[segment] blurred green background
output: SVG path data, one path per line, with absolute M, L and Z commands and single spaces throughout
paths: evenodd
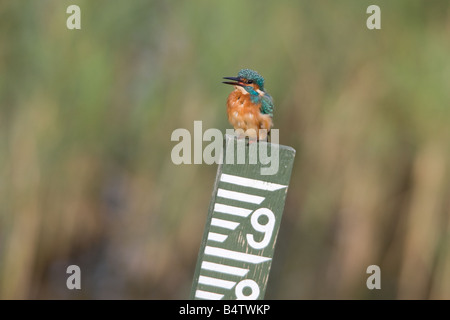
M 173 165 L 170 155 L 172 130 L 183 127 L 193 132 L 193 120 L 203 120 L 203 128 L 228 129 L 225 102 L 231 88 L 220 83 L 223 76 L 234 76 L 243 67 L 255 69 L 266 78 L 266 88 L 275 100 L 274 127 L 280 129 L 280 143 L 296 148 L 297 154 L 266 295 L 270 299 L 450 299 L 450 3 L 446 0 L 346 1 L 146 1 L 100 0 L 94 1 L 26 0 L 4 0 L 0 2 L 0 299 L 186 299 L 189 295 L 217 165 Z M 66 268 L 73 263 L 81 267 L 82 291 L 66 289 Z M 366 8 L 373 3 L 381 7 L 381 30 L 366 29 Z M 72 3 L 81 7 L 81 30 L 66 29 L 67 7 Z M 373 264 L 381 267 L 381 290 L 368 290 L 366 268 Z

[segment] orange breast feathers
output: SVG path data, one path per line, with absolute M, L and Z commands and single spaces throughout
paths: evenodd
M 241 129 L 245 131 L 251 129 L 255 130 L 259 138 L 261 139 L 258 133 L 260 129 L 266 129 L 268 133 L 273 124 L 270 115 L 260 113 L 260 104 L 252 104 L 249 93 L 243 93 L 239 87 L 229 95 L 227 102 L 227 109 L 228 119 L 231 125 L 233 125 L 234 129 Z

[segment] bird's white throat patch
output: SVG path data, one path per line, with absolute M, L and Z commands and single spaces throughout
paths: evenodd
M 243 95 L 249 94 L 245 89 L 244 87 L 238 86 L 236 84 L 235 89 L 239 91 L 243 94 L 245 94 Z M 260 96 L 264 96 L 265 94 L 264 92 L 259 89 L 256 90 L 256 91 Z
M 237 86 L 235 86 L 236 90 L 237 90 L 241 91 L 241 93 L 247 95 L 245 94 L 249 94 L 243 87 L 235 85 Z

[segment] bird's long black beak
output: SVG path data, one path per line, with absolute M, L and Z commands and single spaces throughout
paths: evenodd
M 242 83 L 242 78 L 238 77 L 225 77 L 222 79 L 233 80 L 233 82 L 231 81 L 227 81 L 221 83 L 232 85 L 244 86 L 243 81 Z

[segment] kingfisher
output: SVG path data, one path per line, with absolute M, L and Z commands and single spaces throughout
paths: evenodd
M 238 73 L 238 77 L 225 77 L 222 79 L 233 80 L 222 82 L 225 84 L 234 85 L 235 90 L 230 93 L 227 100 L 227 110 L 228 120 L 235 130 L 241 129 L 251 138 L 256 138 L 259 140 L 266 140 L 270 134 L 270 130 L 273 125 L 272 119 L 274 107 L 272 97 L 264 90 L 264 78 L 256 71 L 249 69 L 241 69 Z

